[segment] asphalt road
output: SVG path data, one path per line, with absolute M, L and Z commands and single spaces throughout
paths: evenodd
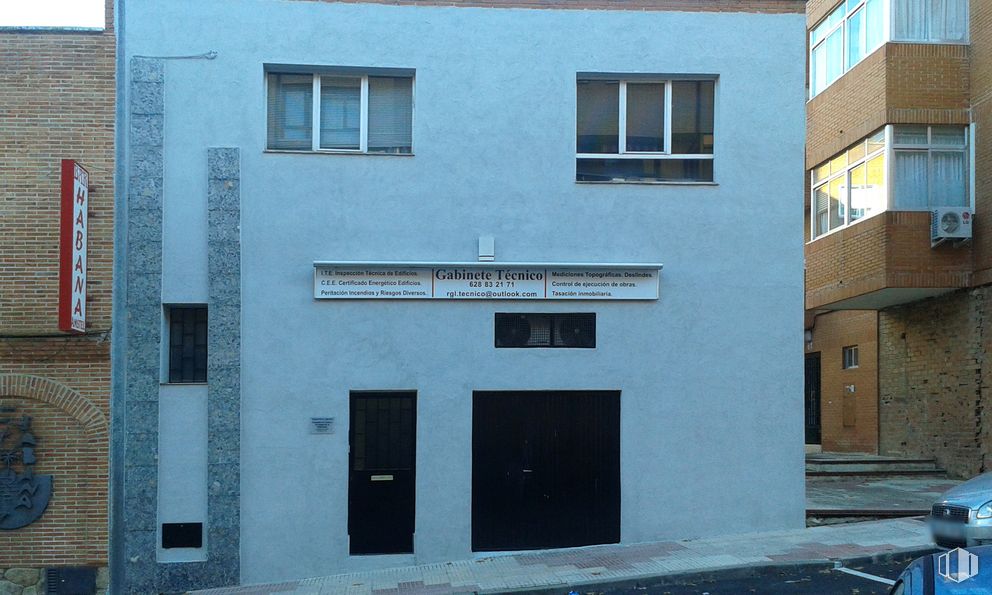
M 706 580 L 686 583 L 663 585 L 649 585 L 634 587 L 593 589 L 585 588 L 577 592 L 583 595 L 742 595 L 750 594 L 771 595 L 815 594 L 820 595 L 886 595 L 890 587 L 883 583 L 831 569 L 808 570 L 784 569 L 779 568 L 763 572 L 761 576 L 746 578 L 710 581 Z M 894 580 L 915 557 L 901 557 L 889 562 L 850 565 L 853 570 Z

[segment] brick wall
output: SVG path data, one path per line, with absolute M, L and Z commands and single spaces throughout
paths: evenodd
M 303 0 L 308 1 L 355 3 L 375 3 L 396 5 L 469 7 L 494 8 L 559 9 L 588 10 L 592 9 L 607 10 L 632 10 L 636 11 L 659 10 L 665 11 L 676 10 L 687 11 L 732 12 L 792 13 L 801 14 L 805 11 L 805 2 L 801 0 Z
M 38 440 L 36 474 L 53 475 L 53 493 L 47 510 L 37 521 L 20 529 L 0 531 L 0 567 L 107 566 L 108 543 L 108 432 L 110 381 L 109 331 L 111 322 L 115 84 L 115 48 L 112 1 L 106 3 L 106 29 L 102 32 L 30 31 L 0 28 L 0 177 L 0 346 L 0 406 L 32 416 L 32 430 Z M 60 184 L 60 159 L 78 159 L 90 172 L 87 289 L 87 335 L 69 336 L 59 331 L 57 317 Z M 11 587 L 0 580 L 0 591 Z
M 809 0 L 806 4 L 807 29 L 811 29 L 818 25 L 820 21 L 828 15 L 845 0 Z
M 992 108 L 992 4 L 985 2 L 971 2 L 971 48 L 972 58 L 971 81 L 972 119 L 976 130 L 975 159 L 976 184 L 975 193 L 976 218 L 974 234 L 975 268 L 975 285 L 992 283 L 992 176 L 987 172 L 992 172 Z
M 878 448 L 877 317 L 876 311 L 839 311 L 817 315 L 812 328 L 813 342 L 806 345 L 806 353 L 820 353 L 821 369 L 821 442 L 824 452 L 857 452 L 876 453 Z M 845 346 L 858 345 L 859 363 L 857 368 L 843 369 L 842 351 Z M 848 389 L 851 385 L 856 389 L 852 394 Z
M 64 565 L 75 566 L 84 565 L 105 566 L 107 562 L 108 532 L 107 486 L 108 482 L 108 431 L 110 367 L 109 344 L 83 339 L 68 338 L 44 343 L 20 339 L 0 341 L 0 407 L 15 407 L 18 415 L 32 416 L 32 430 L 38 441 L 36 473 L 54 475 L 53 493 L 46 512 L 34 523 L 20 529 L 0 531 L 0 567 L 20 566 L 39 567 Z
M 955 477 L 968 477 L 986 470 L 990 444 L 988 440 L 988 413 L 983 410 L 983 402 L 987 401 L 987 377 L 992 375 L 985 357 L 989 339 L 985 327 L 990 322 L 989 301 L 992 297 L 992 288 L 958 291 L 948 295 L 881 311 L 879 315 L 879 380 L 880 450 L 883 454 L 933 457 Z
M 947 288 L 966 287 L 970 284 L 971 260 L 971 247 L 956 248 L 948 245 L 930 249 L 930 214 L 926 212 L 908 212 L 888 211 L 818 239 L 806 245 L 806 308 L 814 309 L 846 299 L 887 288 Z
M 969 120 L 969 51 L 967 46 L 899 43 L 886 43 L 807 103 L 807 143 L 806 147 L 807 169 L 812 169 L 887 124 L 908 123 L 931 124 L 967 124 Z
M 0 189 L 4 217 L 0 218 L 0 252 L 5 256 L 0 270 L 0 334 L 40 334 L 57 330 L 60 164 L 62 158 L 79 159 L 90 171 L 87 323 L 91 329 L 107 329 L 110 325 L 112 265 L 114 104 L 114 40 L 112 28 L 102 33 L 30 33 L 0 30 L 0 131 Z

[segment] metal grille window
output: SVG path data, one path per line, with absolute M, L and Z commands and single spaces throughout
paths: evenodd
M 495 348 L 532 348 L 536 347 L 555 348 L 596 348 L 596 313 L 558 313 L 554 314 L 536 313 L 495 313 Z
M 415 422 L 414 399 L 401 393 L 391 397 L 387 392 L 367 395 L 358 394 L 352 399 L 353 415 L 352 427 L 353 469 L 357 471 L 398 470 L 411 470 L 414 464 L 414 443 Z
M 168 356 L 168 382 L 173 383 L 203 383 L 207 381 L 207 308 L 203 306 L 169 306 L 167 312 L 169 349 Z
M 577 80 L 577 101 L 576 180 L 582 182 L 661 182 L 668 181 L 691 182 L 713 182 L 715 80 L 669 80 L 648 78 L 610 79 L 601 75 L 587 75 Z
M 268 72 L 267 77 L 267 103 L 268 149 L 344 153 L 397 154 L 412 154 L 413 88 L 413 75 L 392 76 L 355 73 L 352 68 L 340 72 L 290 73 Z
M 842 352 L 843 369 L 858 368 L 858 345 L 843 347 Z

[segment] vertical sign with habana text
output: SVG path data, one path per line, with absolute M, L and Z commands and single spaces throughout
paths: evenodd
M 74 160 L 63 159 L 61 163 L 61 204 L 59 298 L 59 329 L 68 332 L 85 332 L 86 296 L 87 224 L 88 190 L 88 171 Z

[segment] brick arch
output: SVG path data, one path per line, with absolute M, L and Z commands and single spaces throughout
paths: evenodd
M 0 374 L 0 397 L 18 397 L 34 399 L 51 405 L 64 411 L 82 424 L 85 434 L 93 438 L 106 439 L 108 432 L 108 422 L 102 411 L 88 399 L 78 392 L 59 382 L 38 376 L 23 374 Z

